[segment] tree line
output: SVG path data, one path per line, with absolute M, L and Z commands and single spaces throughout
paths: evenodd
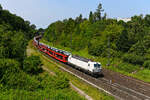
M 89 16 L 89 18 L 83 18 L 81 13 L 78 17 L 74 18 L 76 19 L 68 18 L 70 19 L 65 19 L 62 21 L 57 21 L 49 25 L 44 35 L 44 39 L 57 45 L 63 45 L 61 46 L 72 48 L 72 50 L 78 51 L 86 48 L 88 49 L 88 53 L 94 56 L 106 57 L 108 56 L 108 52 L 110 53 L 110 57 L 119 58 L 120 58 L 125 62 L 137 65 L 142 65 L 147 68 L 148 66 L 150 69 L 150 19 L 150 15 L 146 14 L 148 15 L 143 16 L 142 14 L 131 17 L 131 21 L 126 22 L 122 21 L 123 20 L 118 21 L 115 19 L 107 18 L 106 19 L 107 15 L 102 7 L 102 4 L 99 4 L 95 12 L 90 11 Z

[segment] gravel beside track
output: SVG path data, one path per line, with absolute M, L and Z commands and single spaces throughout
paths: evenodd
M 115 84 L 116 83 L 120 84 L 128 88 L 130 88 L 134 90 L 135 91 L 140 91 L 141 94 L 145 95 L 150 97 L 150 84 L 148 83 L 146 83 L 137 79 L 135 79 L 131 77 L 126 76 L 119 73 L 115 72 L 105 69 L 103 69 L 103 73 L 105 74 L 105 78 L 107 78 L 109 80 L 113 80 Z

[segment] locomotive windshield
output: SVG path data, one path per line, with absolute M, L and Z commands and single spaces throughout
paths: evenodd
M 96 68 L 100 68 L 101 65 L 97 63 L 98 64 L 94 64 L 95 69 Z

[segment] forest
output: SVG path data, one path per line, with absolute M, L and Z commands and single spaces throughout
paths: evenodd
M 150 68 L 150 15 L 146 14 L 148 15 L 143 16 L 142 14 L 140 15 L 135 15 L 131 17 L 131 21 L 126 22 L 122 21 L 123 20 L 118 21 L 115 19 L 111 18 L 107 18 L 107 14 L 104 11 L 102 4 L 99 4 L 95 12 L 90 11 L 89 16 L 89 18 L 83 18 L 82 14 L 81 14 L 77 17 L 75 19 L 71 18 L 57 21 L 49 25 L 47 29 L 45 30 L 44 39 L 45 40 L 52 43 L 52 45 L 56 46 L 59 45 L 64 48 L 70 48 L 72 52 L 75 51 L 77 52 L 82 51 L 88 52 L 88 55 L 99 58 L 103 58 L 105 59 L 110 58 L 110 65 L 114 64 L 116 67 L 112 69 L 117 70 L 115 69 L 122 71 L 126 73 L 127 72 L 131 73 L 138 70 L 144 69 L 149 70 Z M 98 60 L 102 61 L 103 64 L 103 60 Z M 86 58 L 86 54 L 82 54 L 85 55 Z M 105 66 L 104 63 L 103 66 Z
M 32 55 L 28 57 L 26 51 L 28 43 L 41 29 L 37 30 L 35 25 L 30 23 L 29 21 L 26 21 L 22 18 L 16 15 L 11 13 L 7 10 L 3 9 L 1 5 L 0 6 L 0 100 L 44 100 L 48 99 L 57 100 L 58 98 L 70 100 L 70 99 L 75 100 L 75 98 L 79 100 L 84 100 L 84 99 L 80 97 L 77 93 L 71 90 L 69 86 L 69 79 L 64 76 L 66 75 L 61 72 L 57 72 L 57 76 L 51 76 L 44 72 L 42 68 L 42 63 L 40 58 L 41 57 Z

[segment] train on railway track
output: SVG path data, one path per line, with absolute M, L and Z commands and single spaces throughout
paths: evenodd
M 92 60 L 81 57 L 76 55 L 72 55 L 72 54 L 64 50 L 61 50 L 54 47 L 49 46 L 43 43 L 40 43 L 41 36 L 37 36 L 35 37 L 34 38 L 33 43 L 36 48 L 42 52 L 55 59 L 61 62 L 71 65 L 75 68 L 79 70 L 84 72 L 93 76 L 101 75 L 102 73 L 102 68 L 101 63 L 92 61 Z

